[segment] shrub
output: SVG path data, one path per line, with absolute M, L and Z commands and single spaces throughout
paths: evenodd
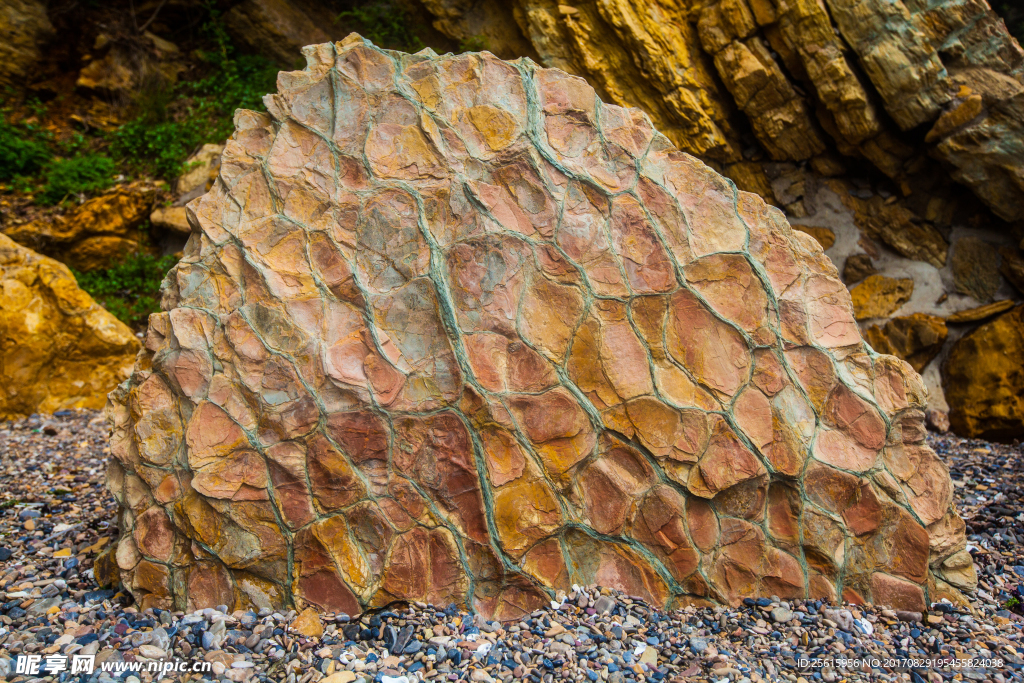
M 9 181 L 19 176 L 29 176 L 37 174 L 51 155 L 45 140 L 45 135 L 29 126 L 13 125 L 0 118 L 0 181 Z
M 74 273 L 80 287 L 117 318 L 134 329 L 144 329 L 150 314 L 159 310 L 160 285 L 167 272 L 177 263 L 177 258 L 171 255 L 159 257 L 144 253 L 136 253 L 128 256 L 120 263 L 108 269 L 91 271 L 86 273 Z
M 139 111 L 135 118 L 117 129 L 111 136 L 111 151 L 127 166 L 137 172 L 172 180 L 183 172 L 183 164 L 192 151 L 204 143 L 222 142 L 233 133 L 233 115 L 236 109 L 264 110 L 262 96 L 275 90 L 277 69 L 268 59 L 254 55 L 236 56 L 232 45 L 219 19 L 218 10 L 209 8 L 211 18 L 205 28 L 217 49 L 200 54 L 210 68 L 208 74 L 199 80 L 182 82 L 169 90 L 160 85 L 142 92 L 137 100 Z
M 70 196 L 101 191 L 112 185 L 115 168 L 114 162 L 108 157 L 97 154 L 85 154 L 66 159 L 54 160 L 46 166 L 44 189 L 37 199 L 42 204 L 55 204 Z

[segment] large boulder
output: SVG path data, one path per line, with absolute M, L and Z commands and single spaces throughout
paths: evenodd
M 192 234 L 181 262 L 170 274 L 133 375 L 110 396 L 111 454 L 108 484 L 121 506 L 117 560 L 123 581 L 144 607 L 314 607 L 351 613 L 397 600 L 468 604 L 488 616 L 514 619 L 574 583 L 613 586 L 656 603 L 732 603 L 757 595 L 875 600 L 912 610 L 957 591 L 943 579 L 943 562 L 965 547 L 946 468 L 924 441 L 924 387 L 908 363 L 871 351 L 860 337 L 849 294 L 814 238 L 792 230 L 781 214 L 674 147 L 641 112 L 602 103 L 585 81 L 526 61 L 504 62 L 487 53 L 440 57 L 380 51 L 354 35 L 340 43 L 306 47 L 307 69 L 280 75 L 280 93 L 266 97 L 269 115 L 240 111 L 212 191 L 189 206 Z
M 1024 306 L 1018 306 L 970 332 L 954 344 L 943 366 L 944 389 L 950 408 L 949 418 L 952 428 L 960 435 L 995 440 L 1007 440 L 1024 437 L 1024 310 Z
M 33 413 L 80 407 L 96 409 L 104 405 L 107 393 L 129 375 L 140 343 L 131 331 L 81 290 L 65 265 L 20 246 L 0 234 L 0 388 L 0 420 L 12 419 Z

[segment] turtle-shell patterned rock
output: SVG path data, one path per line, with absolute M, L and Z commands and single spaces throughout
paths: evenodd
M 113 427 L 109 484 L 121 505 L 121 536 L 116 555 L 123 581 L 144 607 L 309 607 L 352 614 L 397 600 L 463 604 L 497 619 L 517 618 L 575 583 L 615 587 L 658 604 L 736 603 L 749 596 L 873 599 L 913 610 L 956 590 L 942 580 L 942 562 L 965 547 L 947 470 L 924 442 L 924 387 L 908 363 L 872 352 L 861 340 L 848 292 L 814 238 L 791 230 L 781 213 L 672 146 L 639 111 L 604 104 L 584 81 L 524 60 L 506 63 L 487 53 L 439 56 L 382 51 L 354 35 L 339 43 L 308 47 L 306 69 L 279 75 L 279 92 L 266 98 L 269 115 L 240 110 L 213 190 L 188 207 L 193 230 L 183 258 L 164 282 L 162 312 L 154 315 L 133 376 L 112 394 L 107 413 Z

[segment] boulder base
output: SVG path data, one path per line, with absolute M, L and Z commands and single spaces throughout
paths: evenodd
M 859 334 L 849 294 L 815 238 L 792 230 L 781 214 L 674 147 L 639 111 L 603 104 L 584 81 L 524 60 L 508 63 L 485 53 L 454 56 L 384 52 L 352 35 L 342 43 L 306 47 L 307 69 L 281 75 L 267 115 L 240 111 L 212 191 L 188 207 L 193 230 L 183 259 L 165 282 L 162 313 L 152 316 L 144 351 L 130 380 L 111 395 L 112 454 L 108 483 L 122 507 L 117 560 L 123 581 L 145 607 L 309 607 L 353 613 L 396 600 L 467 604 L 491 618 L 514 619 L 574 583 L 611 586 L 656 603 L 736 603 L 749 596 L 879 599 L 907 609 L 927 604 L 948 559 L 965 546 L 946 468 L 924 442 L 924 388 L 908 363 L 870 351 Z M 954 562 L 958 587 L 967 574 Z

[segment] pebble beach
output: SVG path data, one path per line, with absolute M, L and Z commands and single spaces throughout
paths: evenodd
M 415 681 L 638 683 L 649 681 L 1024 681 L 1022 593 L 1024 554 L 1018 535 L 1024 532 L 1024 447 L 929 434 L 929 443 L 951 470 L 958 508 L 967 523 L 968 547 L 979 573 L 979 586 L 968 607 L 936 602 L 924 613 L 897 612 L 880 607 L 760 598 L 736 607 L 685 608 L 667 613 L 638 599 L 596 586 L 576 586 L 567 594 L 558 593 L 549 606 L 513 622 L 489 622 L 452 605 L 400 604 L 362 615 L 208 609 L 192 613 L 137 609 L 126 594 L 98 588 L 92 571 L 95 558 L 116 535 L 116 503 L 104 487 L 107 427 L 98 412 L 66 412 L 0 424 L 0 676 L 13 681 L 279 681 L 289 683 L 411 683 Z M 89 659 L 91 671 L 72 671 L 73 662 Z M 37 668 L 20 672 L 18 663 L 32 660 Z

